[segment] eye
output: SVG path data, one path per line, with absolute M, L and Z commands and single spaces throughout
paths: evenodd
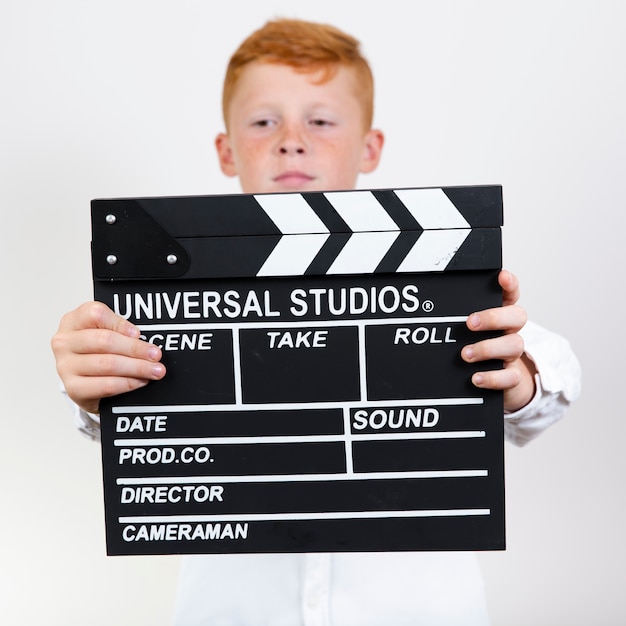
M 312 118 L 309 123 L 313 126 L 319 127 L 332 126 L 333 124 L 330 120 L 323 118 Z
M 276 124 L 275 120 L 274 120 L 270 118 L 261 118 L 263 119 L 259 119 L 252 122 L 252 126 L 254 127 L 261 128 L 267 128 L 272 126 Z

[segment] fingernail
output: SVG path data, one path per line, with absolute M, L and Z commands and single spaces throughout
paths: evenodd
M 474 358 L 475 353 L 473 348 L 470 346 L 466 347 L 465 347 L 463 351 L 464 357 L 466 360 L 470 360 Z
M 478 314 L 472 314 L 469 318 L 468 322 L 470 326 L 470 327 L 475 328 L 479 327 L 480 323 L 480 318 Z
M 150 360 L 155 360 L 159 358 L 159 356 L 160 350 L 155 346 L 150 346 L 148 350 L 148 356 Z
M 162 377 L 164 373 L 164 369 L 163 365 L 159 364 L 155 364 L 152 369 L 154 377 L 158 378 Z
M 481 374 L 475 374 L 472 378 L 473 383 L 477 386 L 481 386 L 483 384 L 484 380 L 484 376 Z

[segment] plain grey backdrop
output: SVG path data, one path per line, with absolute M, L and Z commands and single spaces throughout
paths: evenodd
M 247 34 L 273 16 L 299 17 L 332 23 L 358 36 L 372 64 L 377 82 L 376 125 L 386 131 L 387 141 L 380 170 L 360 180 L 361 187 L 503 184 L 505 204 L 504 265 L 520 277 L 523 303 L 532 319 L 568 337 L 583 366 L 583 394 L 566 418 L 524 449 L 506 448 L 508 550 L 480 555 L 494 625 L 616 625 L 626 623 L 625 535 L 624 285 L 626 137 L 625 3 L 616 0 L 416 2 L 257 1 L 141 0 L 0 0 L 0 421 L 0 623 L 13 625 L 168 625 L 173 604 L 179 557 L 105 557 L 99 446 L 78 435 L 62 398 L 49 343 L 62 314 L 91 298 L 89 201 L 95 197 L 236 193 L 236 183 L 221 176 L 213 148 L 214 135 L 223 128 L 220 113 L 221 80 L 228 56 Z

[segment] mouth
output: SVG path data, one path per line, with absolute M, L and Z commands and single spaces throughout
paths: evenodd
M 297 189 L 305 186 L 314 180 L 314 177 L 299 171 L 286 171 L 273 178 L 273 182 L 290 189 Z

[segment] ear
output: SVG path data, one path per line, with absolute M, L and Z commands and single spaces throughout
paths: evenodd
M 231 177 L 236 176 L 237 174 L 232 152 L 230 138 L 227 134 L 221 133 L 216 136 L 215 145 L 217 152 L 221 170 L 226 176 Z
M 375 170 L 380 160 L 383 146 L 384 144 L 384 135 L 381 130 L 372 129 L 367 132 L 365 137 L 365 141 L 363 153 L 360 170 L 361 173 L 369 173 Z

